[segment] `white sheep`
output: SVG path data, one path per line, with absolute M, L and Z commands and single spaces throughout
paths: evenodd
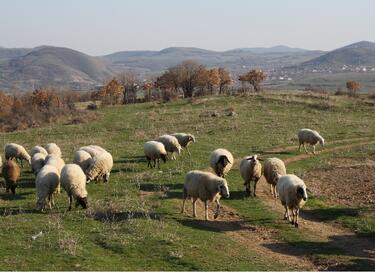
M 219 177 L 209 172 L 205 172 L 197 170 L 187 172 L 183 189 L 183 202 L 182 206 L 181 213 L 184 213 L 185 209 L 185 203 L 186 199 L 193 199 L 193 216 L 196 217 L 196 204 L 197 198 L 204 202 L 205 206 L 205 220 L 208 220 L 208 202 L 216 201 L 216 210 L 214 216 L 215 220 L 219 214 L 220 204 L 219 199 L 220 201 L 221 196 L 228 198 L 230 194 L 227 182 L 224 178 Z
M 40 211 L 45 209 L 47 205 L 50 210 L 54 204 L 53 195 L 57 190 L 59 183 L 60 176 L 57 168 L 51 165 L 46 165 L 38 172 L 36 179 L 36 191 L 37 197 L 36 210 Z
M 15 158 L 16 159 L 21 161 L 21 166 L 23 166 L 22 163 L 23 160 L 26 160 L 29 164 L 30 166 L 31 162 L 31 157 L 23 146 L 13 143 L 10 143 L 6 144 L 4 149 L 5 155 L 5 159 L 7 160 Z
M 76 206 L 81 205 L 85 210 L 88 206 L 87 197 L 88 194 L 86 188 L 86 175 L 78 165 L 74 164 L 66 164 L 61 171 L 60 180 L 61 185 L 68 195 L 69 199 L 69 206 L 68 210 L 71 211 L 72 201 L 73 196 L 76 200 Z
M 243 158 L 240 164 L 240 174 L 244 181 L 244 185 L 246 189 L 247 196 L 251 196 L 251 181 L 255 182 L 254 183 L 253 188 L 253 195 L 255 198 L 256 194 L 256 185 L 262 174 L 262 166 L 258 159 L 257 160 L 257 155 L 252 155 L 254 156 L 248 156 Z
M 278 181 L 278 175 L 286 175 L 286 168 L 284 163 L 281 159 L 275 158 L 270 158 L 265 161 L 263 174 L 268 184 L 270 184 L 270 190 L 272 194 L 276 199 L 278 195 L 278 193 L 276 189 L 276 185 Z
M 63 159 L 57 155 L 53 154 L 49 154 L 46 158 L 45 161 L 45 165 L 51 165 L 55 167 L 58 171 L 58 172 L 60 176 L 63 166 L 64 168 L 65 163 Z M 61 189 L 60 183 L 59 182 L 56 192 L 59 193 L 60 193 Z
M 110 173 L 112 169 L 113 165 L 113 160 L 112 155 L 108 152 L 102 152 L 93 158 L 90 162 L 90 164 L 85 173 L 87 177 L 87 183 L 88 183 L 95 179 L 96 180 L 102 179 L 103 177 L 105 182 L 108 182 L 109 180 Z
M 46 145 L 45 148 L 48 153 L 49 154 L 53 154 L 59 157 L 61 157 L 62 153 L 61 154 L 61 149 L 57 146 L 58 145 L 54 143 L 50 143 Z
M 225 177 L 233 166 L 234 160 L 232 155 L 229 151 L 225 149 L 220 148 L 213 151 L 210 156 L 210 165 L 216 174 L 220 177 Z
M 34 154 L 38 153 L 41 153 L 45 155 L 46 157 L 48 154 L 48 153 L 46 149 L 38 145 L 36 146 L 35 146 L 30 150 L 30 154 L 31 158 Z
M 306 148 L 305 143 L 307 143 L 313 146 L 313 154 L 315 154 L 315 147 L 317 143 L 320 143 L 323 147 L 325 143 L 325 141 L 324 139 L 317 131 L 305 128 L 300 130 L 299 129 L 298 136 L 299 142 L 299 146 L 298 150 L 300 153 L 301 146 L 302 144 L 304 148 L 306 153 L 308 153 L 307 149 Z
M 307 196 L 306 187 L 304 181 L 295 175 L 290 174 L 286 175 L 280 176 L 277 184 L 277 190 L 279 193 L 280 200 L 285 209 L 284 219 L 286 219 L 297 228 L 298 224 L 299 211 L 304 205 L 307 200 Z M 290 216 L 289 210 L 291 210 L 293 218 L 292 220 Z
M 180 155 L 182 148 L 177 139 L 177 138 L 171 135 L 166 135 L 168 134 L 160 136 L 156 140 L 157 142 L 161 142 L 164 146 L 166 151 L 170 153 L 171 153 L 171 159 L 173 160 L 177 159 L 176 158 L 174 153 L 178 153 L 176 154 Z
M 80 150 L 86 151 L 86 152 L 90 154 L 92 158 L 93 158 L 99 154 L 103 152 L 108 152 L 105 149 L 99 146 L 95 145 L 87 145 L 89 146 L 84 146 L 79 149 Z
M 92 156 L 87 152 L 83 150 L 78 150 L 74 153 L 73 162 L 74 163 L 80 166 L 85 173 L 86 171 L 90 165 L 92 160 Z
M 31 160 L 31 167 L 34 174 L 37 175 L 41 169 L 42 169 L 45 164 L 45 160 L 46 156 L 44 153 L 40 153 L 38 152 L 33 154 Z
M 165 163 L 167 159 L 167 153 L 163 144 L 159 142 L 155 141 L 149 141 L 144 144 L 144 153 L 148 162 L 148 166 L 151 168 L 156 166 L 157 163 L 158 167 L 159 169 L 160 167 L 160 159 L 162 159 Z M 152 167 L 151 161 L 153 160 L 154 164 Z
M 188 146 L 190 143 L 194 143 L 195 142 L 195 138 L 194 135 L 190 134 L 182 133 L 175 133 L 170 135 L 176 137 L 178 141 L 181 146 L 181 147 L 186 149 L 189 155 L 190 155 L 190 150 L 189 152 Z

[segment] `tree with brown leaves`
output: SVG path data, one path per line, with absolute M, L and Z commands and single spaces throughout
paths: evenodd
M 347 81 L 346 83 L 346 87 L 348 90 L 350 96 L 355 96 L 356 94 L 359 90 L 361 86 L 359 82 L 355 81 Z
M 227 88 L 234 83 L 233 82 L 233 81 L 230 73 L 223 68 L 219 68 L 218 70 L 219 78 L 219 94 L 221 94 L 224 92 L 225 88 Z
M 253 86 L 254 90 L 255 91 L 257 92 L 261 90 L 260 83 L 266 78 L 266 74 L 264 73 L 260 70 L 250 70 L 250 71 L 246 73 L 239 76 L 239 80 L 242 82 L 246 82 Z

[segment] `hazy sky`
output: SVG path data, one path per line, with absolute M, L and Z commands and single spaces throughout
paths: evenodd
M 299 48 L 328 50 L 362 40 L 375 41 L 375 1 L 369 0 L 238 0 L 72 0 L 0 0 L 0 45 L 7 47 L 32 47 L 40 45 L 51 45 L 68 47 L 93 55 L 101 55 L 123 50 L 157 50 L 172 46 L 191 46 L 217 50 L 224 50 L 243 47 L 267 47 L 281 44 Z

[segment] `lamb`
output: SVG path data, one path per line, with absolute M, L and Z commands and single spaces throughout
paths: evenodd
M 315 154 L 315 147 L 317 143 L 320 143 L 323 147 L 325 142 L 324 138 L 317 132 L 317 131 L 305 128 L 298 131 L 299 146 L 298 150 L 300 153 L 301 146 L 302 144 L 304 148 L 306 153 L 308 153 L 307 149 L 306 148 L 305 143 L 307 143 L 313 146 L 313 154 Z
M 83 150 L 77 150 L 74 154 L 73 163 L 74 163 L 80 166 L 85 173 L 86 171 L 90 165 L 92 160 L 92 156 L 87 152 Z
M 61 149 L 54 143 L 50 143 L 46 145 L 45 148 L 48 153 L 49 154 L 53 154 L 59 157 L 61 157 L 62 153 L 61 154 Z
M 164 146 L 166 151 L 171 153 L 171 159 L 173 160 L 177 159 L 176 158 L 174 153 L 178 153 L 176 154 L 180 155 L 182 148 L 177 139 L 177 138 L 171 135 L 163 135 L 156 139 L 157 142 L 161 142 Z
M 106 151 L 99 154 L 93 158 L 90 162 L 90 164 L 85 172 L 87 177 L 87 183 L 91 182 L 92 180 L 97 179 L 104 178 L 104 182 L 108 182 L 109 180 L 110 173 L 112 169 L 113 165 L 113 160 L 112 156 L 108 151 L 107 153 Z
M 189 148 L 188 150 L 188 145 L 193 142 L 194 144 L 195 140 L 195 139 L 194 135 L 190 134 L 182 133 L 175 133 L 170 135 L 176 137 L 178 141 L 181 146 L 181 147 L 186 149 L 189 155 L 190 155 Z
M 90 145 L 88 146 L 84 146 L 79 149 L 80 150 L 87 151 L 85 152 L 89 153 L 92 158 L 103 152 L 108 152 L 105 149 L 99 146 L 95 145 Z
M 61 171 L 60 180 L 61 185 L 68 195 L 69 199 L 69 206 L 68 210 L 71 210 L 73 196 L 76 200 L 76 207 L 80 204 L 84 210 L 88 207 L 87 195 L 88 195 L 86 188 L 86 175 L 78 165 L 74 164 L 66 164 Z
M 32 170 L 36 176 L 43 167 L 45 165 L 45 161 L 46 155 L 44 153 L 40 153 L 38 152 L 33 154 L 31 160 L 31 166 Z
M 270 158 L 265 161 L 264 166 L 264 172 L 263 174 L 266 180 L 270 185 L 270 190 L 272 194 L 276 199 L 278 195 L 278 194 L 276 190 L 276 185 L 278 181 L 278 175 L 286 175 L 286 169 L 285 165 L 283 161 L 277 158 Z
M 158 168 L 160 168 L 160 159 L 162 159 L 164 163 L 166 162 L 167 158 L 167 153 L 163 144 L 159 142 L 155 141 L 149 141 L 144 144 L 144 153 L 146 157 L 148 162 L 148 166 L 151 168 L 156 166 L 156 162 L 158 166 Z M 154 165 L 152 167 L 151 161 L 153 161 Z
M 5 151 L 5 159 L 7 160 L 15 158 L 16 159 L 21 161 L 21 166 L 23 166 L 22 161 L 23 160 L 27 161 L 29 164 L 30 166 L 31 162 L 31 158 L 24 147 L 20 145 L 13 143 L 9 143 L 7 144 L 6 144 L 4 149 Z
M 247 196 L 251 196 L 251 181 L 255 182 L 254 183 L 253 188 L 253 195 L 255 198 L 256 194 L 256 185 L 262 174 L 262 166 L 258 159 L 257 160 L 257 155 L 252 155 L 254 156 L 248 156 L 244 158 L 243 159 L 240 164 L 240 173 L 244 181 L 244 185 L 246 189 Z
M 16 162 L 16 161 L 10 159 L 6 161 L 2 167 L 2 174 L 5 180 L 6 190 L 7 194 L 11 189 L 12 194 L 15 194 L 15 192 L 17 185 L 17 181 L 20 175 L 20 168 Z
M 57 191 L 59 183 L 60 176 L 58 170 L 55 166 L 51 165 L 45 165 L 39 172 L 36 178 L 36 191 L 37 197 L 36 210 L 40 211 L 44 210 L 47 205 L 50 210 L 54 205 L 53 194 Z
M 215 173 L 220 177 L 225 177 L 229 172 L 233 165 L 234 160 L 232 155 L 229 151 L 225 149 L 220 148 L 215 150 L 211 153 L 210 160 L 210 164 Z
M 41 153 L 45 155 L 46 157 L 48 154 L 48 153 L 46 149 L 42 147 L 37 145 L 38 146 L 34 146 L 30 151 L 30 154 L 31 158 L 34 154 L 38 153 Z
M 183 202 L 182 206 L 181 213 L 184 213 L 185 209 L 185 203 L 186 199 L 193 199 L 193 217 L 196 217 L 196 204 L 197 198 L 204 202 L 205 206 L 205 220 L 208 220 L 208 201 L 212 202 L 215 201 L 216 203 L 216 210 L 214 215 L 214 219 L 218 218 L 220 206 L 220 201 L 221 196 L 228 198 L 230 194 L 227 182 L 224 178 L 219 177 L 209 172 L 205 172 L 197 170 L 187 172 L 183 189 Z
M 304 205 L 307 200 L 306 186 L 303 180 L 296 176 L 291 174 L 287 175 L 279 176 L 279 180 L 277 184 L 277 189 L 279 193 L 280 200 L 285 209 L 284 220 L 288 219 L 289 222 L 297 228 L 298 228 L 298 223 L 299 211 Z M 288 210 L 291 210 L 293 218 L 292 221 Z

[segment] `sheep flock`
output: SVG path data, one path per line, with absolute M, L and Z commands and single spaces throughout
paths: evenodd
M 35 189 L 36 201 L 35 210 L 44 212 L 54 208 L 54 195 L 59 194 L 61 188 L 66 192 L 68 203 L 68 210 L 72 210 L 72 201 L 76 201 L 76 207 L 80 206 L 85 209 L 89 206 L 90 199 L 88 193 L 93 185 L 86 185 L 92 181 L 108 183 L 114 162 L 111 153 L 101 146 L 95 145 L 88 145 L 77 148 L 71 156 L 71 163 L 65 163 L 62 150 L 56 143 L 49 143 L 32 147 L 29 152 L 21 145 L 14 143 L 7 143 L 4 148 L 4 161 L 0 155 L 0 173 L 4 179 L 6 192 L 16 194 L 16 189 L 23 165 L 19 166 L 19 162 L 26 161 L 35 175 Z M 280 158 L 261 158 L 256 154 L 249 154 L 238 161 L 238 171 L 244 182 L 244 196 L 249 197 L 256 197 L 256 187 L 259 180 L 263 177 L 270 186 L 270 193 L 274 198 L 278 198 L 285 209 L 283 218 L 298 228 L 299 212 L 307 200 L 307 189 L 303 180 L 295 175 L 287 173 L 286 165 Z M 231 170 L 235 169 L 236 161 L 229 150 L 222 148 L 216 148 L 207 157 L 207 166 L 211 167 L 212 171 L 193 169 L 186 174 L 182 192 L 182 202 L 181 213 L 185 212 L 186 200 L 191 199 L 193 206 L 193 217 L 197 217 L 196 206 L 197 200 L 203 201 L 205 209 L 205 220 L 209 220 L 208 213 L 208 206 L 210 202 L 216 203 L 214 220 L 220 215 L 220 198 L 230 198 L 229 190 L 231 181 L 225 178 Z M 160 160 L 165 163 L 169 160 L 176 160 L 185 153 L 192 159 L 195 153 L 191 154 L 188 146 L 192 149 L 192 144 L 196 142 L 194 135 L 186 133 L 175 133 L 171 134 L 165 134 L 145 142 L 143 149 L 148 167 L 161 169 Z M 305 143 L 313 146 L 314 155 L 317 142 L 324 146 L 324 139 L 317 131 L 309 129 L 301 129 L 297 134 L 299 143 L 298 152 L 302 145 L 307 153 Z

